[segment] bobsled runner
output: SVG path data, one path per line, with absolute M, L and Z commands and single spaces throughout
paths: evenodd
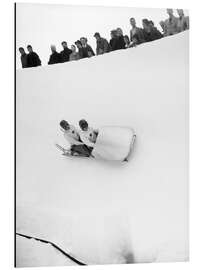
M 116 161 L 129 161 L 133 151 L 136 136 L 134 130 L 131 128 L 126 127 L 110 126 L 104 126 L 100 128 L 99 129 L 99 130 L 95 145 L 91 153 L 90 158 L 101 159 L 99 160 Z M 58 144 L 56 144 L 56 146 L 59 150 L 63 152 L 62 154 L 66 156 L 79 156 L 83 156 L 77 153 L 72 153 L 68 151 L 63 147 Z
M 58 149 L 62 152 L 62 155 L 72 157 L 87 157 L 87 155 L 83 155 L 76 152 L 71 151 L 66 149 L 57 143 L 55 145 L 57 148 Z M 89 157 L 93 157 L 91 154 Z

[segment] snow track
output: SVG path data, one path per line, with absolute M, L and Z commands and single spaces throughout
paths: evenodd
M 127 50 L 122 50 L 80 61 L 21 70 L 17 70 L 16 83 L 17 88 L 16 97 L 17 110 L 16 149 L 16 195 L 17 233 L 31 235 L 36 238 L 46 239 L 60 247 L 64 252 L 73 254 L 87 264 L 98 264 L 165 261 L 188 261 L 188 90 L 189 81 L 188 56 L 188 31 Z M 66 146 L 59 127 L 59 122 L 64 119 L 76 125 L 81 118 L 87 119 L 92 127 L 98 128 L 105 125 L 129 126 L 135 129 L 136 137 L 136 150 L 132 159 L 127 163 L 102 162 L 92 159 L 69 158 L 62 156 L 55 146 L 55 142 Z M 24 265 L 24 257 L 19 255 L 18 266 Z M 58 265 L 63 265 L 63 261 L 57 260 Z

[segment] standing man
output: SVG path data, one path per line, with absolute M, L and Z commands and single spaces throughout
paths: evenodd
M 99 55 L 106 53 L 108 53 L 110 51 L 110 47 L 108 42 L 104 37 L 103 39 L 100 35 L 100 33 L 96 32 L 94 35 L 94 36 L 96 39 L 97 46 L 96 49 L 96 54 Z
M 48 64 L 50 65 L 51 64 L 56 64 L 61 62 L 61 54 L 56 51 L 56 47 L 55 45 L 51 45 L 51 49 L 52 53 L 50 56 Z
M 162 35 L 160 31 L 159 33 L 159 31 L 154 25 L 152 21 L 148 21 L 147 19 L 143 19 L 142 22 L 143 26 L 145 39 L 146 42 L 154 41 L 154 40 L 162 38 Z
M 166 30 L 166 34 L 165 34 L 166 36 L 173 35 L 177 33 L 178 33 L 178 18 L 173 15 L 173 9 L 167 9 L 167 13 L 169 16 L 169 18 L 164 22 Z
M 85 48 L 82 47 L 82 44 L 80 40 L 78 40 L 75 42 L 75 46 L 76 45 L 78 49 L 79 59 L 85 58 L 88 57 L 87 51 L 83 49 Z
M 118 49 L 118 41 L 117 30 L 113 30 L 110 32 L 111 38 L 109 43 L 110 45 L 111 51 L 114 51 Z
M 29 45 L 28 44 L 27 49 L 29 53 L 27 55 L 27 67 L 34 67 L 39 66 L 41 65 L 41 61 L 37 53 L 34 52 L 31 45 Z
M 118 28 L 116 29 L 117 33 L 118 40 L 117 43 L 117 49 L 125 49 L 125 43 L 122 29 L 120 28 Z
M 177 9 L 177 12 L 179 16 L 178 18 L 177 29 L 178 27 L 178 32 L 181 32 L 186 30 L 189 29 L 189 19 L 188 15 L 187 18 L 184 14 L 184 13 L 183 9 Z
M 83 37 L 80 38 L 80 39 L 84 53 L 84 55 L 87 55 L 87 57 L 95 56 L 95 54 L 92 48 L 88 43 L 87 45 L 87 38 Z
M 136 22 L 134 18 L 130 18 L 130 23 L 132 27 L 132 29 L 130 31 L 130 39 L 131 43 L 135 38 L 137 41 L 137 45 L 138 45 L 145 42 L 144 36 L 143 29 L 136 26 Z
M 64 40 L 61 44 L 63 48 L 64 49 L 60 52 L 61 56 L 61 62 L 68 62 L 69 60 L 70 55 L 72 52 L 73 51 L 69 49 L 67 45 L 67 42 L 65 41 Z
M 21 55 L 21 60 L 22 68 L 27 68 L 27 53 L 26 55 L 25 51 L 23 47 L 21 47 L 20 46 L 19 51 Z

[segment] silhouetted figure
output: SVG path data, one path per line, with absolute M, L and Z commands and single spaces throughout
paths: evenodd
M 136 38 L 137 45 L 141 44 L 141 43 L 145 42 L 143 29 L 136 26 L 136 22 L 134 18 L 130 18 L 130 23 L 132 27 L 132 29 L 130 31 L 130 41 L 133 41 L 134 38 L 134 42 Z
M 83 37 L 80 38 L 80 39 L 84 53 L 84 55 L 87 55 L 87 57 L 95 56 L 95 54 L 91 46 L 87 44 L 87 40 L 88 42 L 87 38 Z
M 110 42 L 109 42 L 111 50 L 112 51 L 119 49 L 118 48 L 117 43 L 118 45 L 118 41 L 117 30 L 112 30 L 110 34 L 111 36 Z
M 34 52 L 31 45 L 29 45 L 28 44 L 27 49 L 29 53 L 27 55 L 27 67 L 36 67 L 41 65 L 41 61 L 37 53 Z
M 65 42 L 64 40 L 61 44 L 63 48 L 64 49 L 60 52 L 61 56 L 61 62 L 67 62 L 69 61 L 69 57 L 72 52 L 68 47 L 67 44 L 66 40 Z
M 51 49 L 52 53 L 50 56 L 48 63 L 49 65 L 54 64 L 61 63 L 61 54 L 56 51 L 56 49 L 55 45 L 51 45 Z
M 177 33 L 178 33 L 178 18 L 173 15 L 173 9 L 167 9 L 167 13 L 169 16 L 169 18 L 168 19 L 164 21 L 165 27 L 165 36 L 173 35 Z
M 116 44 L 117 49 L 125 49 L 125 43 L 122 29 L 120 28 L 118 28 L 116 29 L 117 33 L 117 46 Z
M 158 39 L 162 38 L 163 35 L 161 33 L 154 25 L 155 24 L 151 21 L 146 20 L 148 19 L 143 19 L 142 22 L 143 26 L 144 38 L 146 42 L 148 42 Z
M 184 13 L 183 9 L 177 9 L 177 12 L 179 16 L 178 18 L 177 27 L 177 31 L 180 32 L 184 31 L 188 29 L 189 29 L 189 17 L 184 15 Z
M 130 40 L 128 36 L 129 35 L 126 35 L 124 36 L 125 48 L 129 48 L 130 44 Z
M 97 46 L 96 49 L 96 54 L 99 55 L 106 53 L 108 53 L 110 50 L 110 46 L 108 42 L 104 37 L 103 39 L 97 31 L 94 35 L 94 36 L 96 39 Z
M 80 53 L 76 52 L 76 46 L 75 45 L 71 45 L 71 49 L 72 53 L 70 55 L 69 59 L 70 61 L 79 60 L 80 58 L 79 54 Z
M 21 47 L 20 46 L 19 51 L 21 55 L 20 59 L 21 58 L 22 69 L 23 68 L 27 68 L 27 53 L 26 55 L 25 51 L 23 47 Z
M 77 40 L 75 43 L 76 47 L 77 45 L 79 57 L 80 59 L 85 58 L 89 57 L 88 56 L 87 50 L 85 50 L 82 46 L 82 44 L 80 40 Z

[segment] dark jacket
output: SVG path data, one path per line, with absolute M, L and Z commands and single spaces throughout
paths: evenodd
M 79 57 L 80 59 L 85 58 L 89 57 L 88 56 L 88 53 L 86 48 L 83 47 L 78 49 Z
M 41 61 L 38 55 L 36 54 L 38 53 L 33 52 L 29 52 L 31 53 L 27 54 L 27 67 L 34 67 L 39 66 L 41 65 Z
M 145 42 L 148 42 L 162 38 L 163 36 L 159 30 L 155 27 L 154 27 L 148 32 L 144 30 L 144 32 L 143 30 L 144 34 Z
M 61 62 L 68 62 L 69 61 L 69 57 L 72 52 L 73 51 L 68 48 L 64 48 L 64 50 L 60 52 L 61 56 Z
M 86 58 L 90 57 L 90 54 L 94 56 L 95 54 L 93 50 L 90 45 L 87 44 L 86 47 L 83 47 L 79 49 L 79 54 L 80 58 Z
M 87 46 L 85 47 L 87 51 L 88 55 L 88 57 L 90 57 L 89 53 L 91 53 L 91 56 L 95 56 L 95 54 L 91 46 L 87 44 Z
M 22 68 L 26 68 L 27 66 L 27 54 L 25 53 L 21 55 L 21 60 Z
M 112 38 L 110 41 L 110 45 L 111 51 L 123 49 L 125 49 L 125 43 L 123 35 L 121 36 Z
M 111 38 L 110 42 L 109 42 L 111 50 L 112 51 L 117 50 L 118 45 L 117 47 L 118 42 L 118 38 L 116 37 L 112 37 L 114 38 Z
M 122 35 L 118 37 L 117 40 L 117 45 L 116 43 L 117 50 L 121 49 L 125 49 L 125 43 L 123 35 Z
M 101 39 L 97 40 L 97 46 L 96 51 L 97 55 L 103 54 L 109 52 L 110 50 L 110 46 L 108 42 L 105 38 L 99 38 Z
M 140 44 L 145 42 L 144 32 L 145 31 L 141 28 L 136 27 L 135 29 L 131 29 L 130 32 L 130 41 L 134 40 L 133 39 L 133 37 L 135 37 L 137 41 L 137 44 Z
M 61 54 L 57 52 L 53 52 L 50 56 L 48 64 L 51 65 L 49 64 L 54 64 L 61 63 Z

